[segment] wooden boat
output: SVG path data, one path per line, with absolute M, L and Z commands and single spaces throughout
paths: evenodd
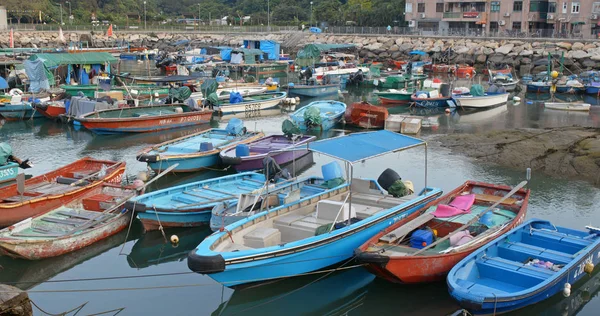
M 296 146 L 303 145 L 315 140 L 316 136 L 304 135 L 294 138 L 289 138 L 284 135 L 270 135 L 251 142 L 244 145 L 239 145 L 241 148 L 234 147 L 221 151 L 220 156 L 224 164 L 230 165 L 238 172 L 258 170 L 263 169 L 263 160 L 267 157 L 273 158 L 277 164 L 282 165 L 289 163 L 299 158 L 308 153 L 308 150 L 287 150 Z
M 346 109 L 346 104 L 338 101 L 328 100 L 318 101 L 312 102 L 291 114 L 290 117 L 302 130 L 306 130 L 319 129 L 323 131 L 331 129 L 332 127 L 342 119 Z M 320 122 L 314 122 L 312 118 L 307 120 L 305 116 L 306 111 L 312 107 L 317 108 L 320 113 Z
M 452 107 L 454 107 L 452 100 L 452 96 L 441 96 L 431 97 L 432 96 L 424 97 L 419 97 L 421 96 L 420 92 L 425 92 L 423 91 L 419 91 L 414 93 L 411 97 L 411 101 L 413 102 L 416 107 L 427 108 L 436 108 L 449 107 L 452 103 Z
M 50 101 L 52 102 L 47 102 L 40 104 L 36 104 L 35 107 L 36 111 L 40 112 L 40 113 L 48 118 L 53 119 L 58 119 L 60 115 L 65 115 L 66 113 L 66 109 L 65 105 L 63 101 Z
M 407 63 L 406 61 L 401 61 L 393 60 L 392 62 L 394 65 L 396 69 L 402 69 L 404 65 L 408 64 Z
M 122 206 L 128 199 L 136 195 L 137 191 L 134 187 L 123 187 L 119 184 L 103 183 L 90 190 L 84 195 L 64 205 L 32 218 L 28 218 L 4 229 L 0 230 L 0 253 L 8 256 L 30 260 L 38 260 L 58 256 L 81 249 L 117 233 L 126 227 L 130 221 L 131 212 L 123 211 Z
M 151 97 L 155 98 L 157 93 L 159 99 L 168 96 L 169 91 L 169 87 L 162 86 L 158 86 L 155 84 L 139 84 L 137 85 L 127 86 L 127 88 L 115 86 L 111 87 L 111 91 L 121 91 L 126 97 L 132 91 L 137 91 L 135 97 L 139 99 L 146 99 Z M 66 94 L 69 96 L 77 96 L 81 92 L 87 97 L 94 98 L 97 92 L 102 90 L 99 85 L 91 84 L 86 85 L 60 85 L 60 88 L 64 89 Z
M 454 74 L 459 78 L 465 78 L 467 79 L 472 78 L 476 75 L 476 71 L 474 67 L 467 65 L 457 65 L 459 66 L 455 66 Z
M 585 93 L 591 95 L 600 95 L 600 82 L 593 81 L 595 82 L 590 82 L 589 84 L 585 85 Z
M 20 102 L 12 105 L 10 101 L 6 103 L 2 103 L 2 98 L 0 95 L 0 116 L 9 121 L 27 120 L 33 118 L 43 118 L 44 116 L 34 108 L 33 108 L 31 104 L 27 102 Z
M 327 84 L 309 85 L 305 85 L 295 84 L 293 85 L 288 85 L 287 89 L 290 95 L 294 95 L 310 97 L 316 97 L 329 95 L 334 94 L 338 92 L 340 88 L 340 84 Z
M 243 101 L 238 103 L 223 102 L 219 102 L 218 106 L 215 107 L 215 110 L 220 111 L 223 115 L 241 113 L 248 113 L 257 112 L 277 107 L 281 102 L 287 96 L 287 92 L 277 92 L 273 93 L 269 93 L 259 94 L 251 96 L 247 96 L 243 97 Z
M 7 182 L 12 181 L 17 177 L 18 173 L 19 164 L 12 162 L 8 162 L 8 163 L 4 165 L 0 165 L 0 183 L 4 183 Z
M 447 280 L 450 295 L 474 315 L 486 315 L 506 313 L 546 300 L 560 293 L 565 296 L 571 295 L 571 286 L 593 273 L 600 260 L 600 228 L 586 226 L 587 232 L 557 226 L 546 220 L 532 219 L 502 235 L 462 260 L 450 271 Z
M 389 115 L 388 111 L 385 107 L 373 105 L 365 101 L 353 103 L 347 107 L 345 113 L 345 120 L 347 124 L 369 129 L 374 128 L 384 128 L 385 122 Z
M 576 80 L 571 80 L 564 83 L 558 83 L 555 85 L 556 89 L 556 93 L 567 93 L 578 94 L 583 93 L 587 90 L 584 84 Z
M 325 185 L 326 183 L 323 178 L 310 177 L 308 178 L 298 179 L 294 178 L 272 184 L 266 185 L 252 192 L 240 194 L 238 199 L 218 203 L 211 211 L 210 226 L 213 231 L 218 231 L 229 225 L 249 217 L 253 215 L 261 213 L 275 207 L 281 206 L 312 197 L 317 197 L 328 189 Z
M 0 227 L 9 226 L 29 217 L 45 213 L 55 208 L 70 202 L 80 197 L 104 182 L 117 183 L 121 182 L 122 175 L 125 170 L 125 162 L 119 162 L 104 160 L 98 160 L 86 157 L 58 169 L 39 176 L 33 177 L 25 181 L 25 189 L 23 195 L 18 194 L 16 183 L 3 188 L 0 192 Z
M 591 105 L 587 103 L 573 102 L 562 103 L 558 102 L 544 102 L 544 107 L 548 109 L 558 110 L 571 111 L 589 111 L 591 107 Z
M 511 191 L 511 187 L 468 181 L 462 185 L 440 198 L 426 205 L 423 209 L 404 219 L 395 223 L 388 228 L 376 234 L 356 250 L 357 261 L 367 264 L 367 269 L 378 276 L 392 282 L 401 283 L 419 283 L 443 280 L 445 276 L 455 264 L 472 252 L 494 238 L 510 230 L 523 220 L 526 214 L 529 195 L 529 190 L 521 190 L 507 199 L 492 211 L 485 213 L 491 205 Z M 464 238 L 447 238 L 452 235 L 457 236 L 465 232 Z
M 388 89 L 390 90 L 380 92 L 375 90 L 374 94 L 378 97 L 382 104 L 388 105 L 399 104 L 404 104 L 410 102 L 412 94 L 415 93 L 415 89 L 402 89 L 398 90 L 394 89 Z
M 165 227 L 192 227 L 206 224 L 210 221 L 212 209 L 219 203 L 229 201 L 236 201 L 240 194 L 253 192 L 259 190 L 264 186 L 266 179 L 263 174 L 251 172 L 224 176 L 163 189 L 132 198 L 124 205 L 128 210 L 135 211 L 146 231 L 157 230 L 160 226 Z
M 198 111 L 184 104 L 171 104 L 167 105 L 142 106 L 137 107 L 110 109 L 97 111 L 85 114 L 73 119 L 96 134 L 110 134 L 129 133 L 152 132 L 163 130 L 197 125 L 209 123 L 213 112 L 212 110 L 204 109 Z
M 527 92 L 545 93 L 550 92 L 551 86 L 552 88 L 552 83 L 548 81 L 533 81 L 526 83 Z
M 497 106 L 506 103 L 508 100 L 509 93 L 501 93 L 499 94 L 486 94 L 482 96 L 462 95 L 458 96 L 456 94 L 453 98 L 458 107 L 469 108 L 488 108 Z
M 457 70 L 455 65 L 441 64 L 430 64 L 429 67 L 424 67 L 424 70 L 429 71 L 436 73 L 453 73 Z
M 302 274 L 318 270 L 354 258 L 353 250 L 381 230 L 386 228 L 394 222 L 408 216 L 441 194 L 440 189 L 426 188 L 418 195 L 412 195 L 396 198 L 388 195 L 377 181 L 366 179 L 352 179 L 351 184 L 344 184 L 325 191 L 318 196 L 309 197 L 256 214 L 232 224 L 206 238 L 188 257 L 188 267 L 193 271 L 207 275 L 225 286 L 234 287 L 246 284 L 263 282 Z M 353 163 L 370 159 L 386 153 L 425 144 L 419 140 L 387 131 L 359 133 L 313 142 L 310 147 L 317 152 Z
M 142 150 L 137 156 L 137 160 L 143 162 L 147 162 L 149 167 L 153 170 L 158 172 L 166 169 L 172 165 L 179 164 L 172 172 L 192 172 L 202 170 L 221 163 L 219 153 L 223 150 L 237 146 L 239 144 L 246 144 L 264 136 L 263 132 L 246 132 L 240 129 L 239 131 L 232 131 L 228 124 L 228 129 L 210 129 L 164 142 Z M 236 120 L 242 122 L 238 119 L 232 119 L 229 124 Z

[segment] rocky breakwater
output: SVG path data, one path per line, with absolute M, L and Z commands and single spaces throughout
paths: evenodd
M 60 41 L 57 32 L 16 32 L 14 44 L 18 47 L 60 47 L 69 42 L 86 41 L 93 47 L 107 47 L 114 46 L 116 41 L 126 41 L 132 46 L 144 46 L 169 51 L 179 50 L 188 45 L 195 46 L 226 45 L 237 46 L 242 44 L 244 39 L 268 39 L 280 42 L 287 53 L 293 53 L 307 43 L 351 43 L 356 45 L 359 55 L 368 61 L 382 61 L 431 58 L 439 62 L 472 64 L 479 68 L 485 67 L 488 62 L 511 65 L 521 73 L 536 73 L 547 69 L 544 65 L 535 66 L 537 60 L 546 59 L 549 53 L 558 58 L 564 54 L 564 65 L 570 72 L 577 73 L 583 70 L 600 69 L 600 42 L 594 41 L 545 41 L 532 39 L 510 40 L 475 38 L 432 38 L 397 36 L 342 35 L 322 34 L 313 34 L 305 32 L 293 32 L 266 34 L 221 33 L 217 34 L 186 32 L 156 33 L 134 33 L 116 32 L 115 36 L 109 38 L 105 35 L 91 32 L 65 32 L 65 42 Z M 8 34 L 0 32 L 0 47 L 8 47 Z M 421 50 L 427 52 L 429 56 L 408 56 L 411 50 Z M 449 49 L 453 50 L 451 54 L 443 54 Z

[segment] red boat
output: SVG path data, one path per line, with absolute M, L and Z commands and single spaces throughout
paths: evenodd
M 50 102 L 40 105 L 35 105 L 36 110 L 48 118 L 52 119 L 56 119 L 61 115 L 67 114 L 66 113 L 66 109 L 64 103 L 55 101 L 54 102 Z
M 395 68 L 400 69 L 401 69 L 403 65 L 407 64 L 407 62 L 405 61 L 399 61 L 393 60 L 392 63 L 394 64 Z
M 431 71 L 435 73 L 454 73 L 455 69 L 456 71 L 456 66 L 452 65 L 442 64 L 432 64 L 431 67 Z
M 467 182 L 440 198 L 428 204 L 422 209 L 399 221 L 370 239 L 356 250 L 357 260 L 367 265 L 367 269 L 376 275 L 389 281 L 397 283 L 414 283 L 431 282 L 444 280 L 451 268 L 468 255 L 491 240 L 503 234 L 521 223 L 525 217 L 530 193 L 528 189 L 520 189 L 490 211 L 489 207 L 511 191 L 510 187 L 478 182 Z
M 42 214 L 77 199 L 105 181 L 112 183 L 120 183 L 126 166 L 125 162 L 119 162 L 104 160 L 98 160 L 86 157 L 75 162 L 51 172 L 25 180 L 24 194 L 19 194 L 16 184 L 4 187 L 0 191 L 0 227 L 9 226 L 27 218 Z
M 476 74 L 475 68 L 471 66 L 467 65 L 457 65 L 454 71 L 454 74 L 459 78 L 465 78 L 469 79 L 474 77 Z
M 388 117 L 388 111 L 385 107 L 373 105 L 367 102 L 364 101 L 360 102 L 354 103 L 347 107 L 345 114 L 345 118 L 346 124 L 349 124 L 363 128 L 371 129 L 372 128 L 383 128 Z

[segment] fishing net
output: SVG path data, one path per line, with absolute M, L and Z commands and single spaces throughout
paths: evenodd
M 169 97 L 174 100 L 176 100 L 180 102 L 182 102 L 190 97 L 192 92 L 191 91 L 189 87 L 185 86 L 184 87 L 174 88 L 169 89 Z
M 5 143 L 0 143 L 0 165 L 6 165 L 8 161 L 9 156 L 13 155 L 12 154 L 12 148 L 9 144 Z
M 283 121 L 282 126 L 282 130 L 283 134 L 287 137 L 291 137 L 293 135 L 297 135 L 302 134 L 302 133 L 298 125 L 294 122 L 288 119 L 287 119 Z
M 316 126 L 321 125 L 322 121 L 321 120 L 320 110 L 316 107 L 308 107 L 304 113 L 304 119 L 307 125 Z
M 388 193 L 394 197 L 398 198 L 401 197 L 406 196 L 411 194 L 410 190 L 405 185 L 402 180 L 397 180 L 387 189 Z
M 482 85 L 478 84 L 475 84 L 471 86 L 470 91 L 471 95 L 476 96 L 483 96 L 484 94 L 484 89 Z

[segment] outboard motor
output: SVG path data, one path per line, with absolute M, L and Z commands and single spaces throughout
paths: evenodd
M 301 70 L 299 76 L 299 80 L 306 80 L 308 83 L 308 80 L 312 78 L 313 74 L 312 68 L 311 67 L 307 67 L 306 69 Z
M 276 181 L 282 178 L 285 179 L 290 179 L 291 175 L 287 169 L 282 169 L 276 162 L 272 157 L 267 156 L 263 160 L 263 166 L 265 178 L 270 182 L 272 181 Z
M 350 83 L 357 84 L 362 82 L 363 80 L 364 82 L 364 74 L 360 68 L 357 72 L 350 75 L 348 80 Z
M 387 191 L 396 181 L 401 180 L 401 177 L 393 170 L 389 168 L 387 168 L 387 169 L 383 171 L 381 175 L 378 177 L 377 182 L 383 189 Z

